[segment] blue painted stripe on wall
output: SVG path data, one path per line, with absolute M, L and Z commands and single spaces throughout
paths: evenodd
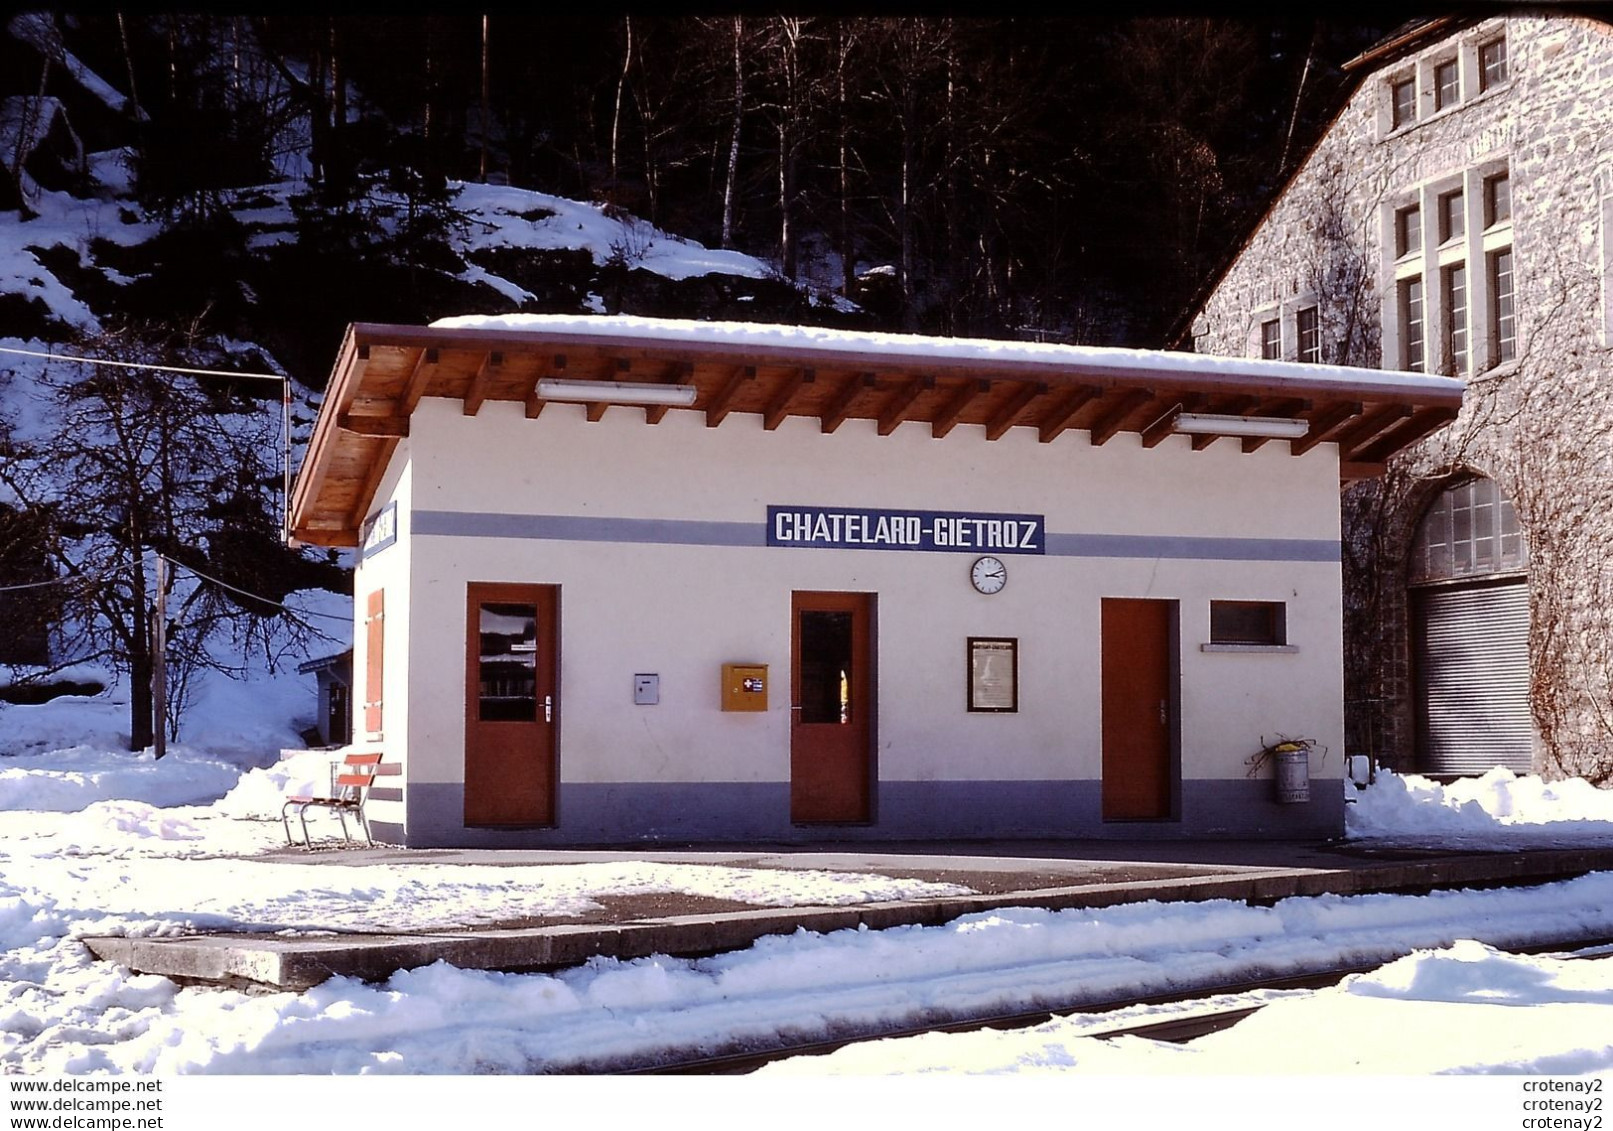
M 766 546 L 766 523 L 611 517 L 512 514 L 418 510 L 412 514 L 412 528 L 415 534 L 428 535 L 629 543 L 754 547 Z M 1182 559 L 1240 561 L 1340 562 L 1341 550 L 1338 540 L 1050 533 L 1045 537 L 1048 555 L 1093 558 Z
M 765 523 L 635 518 L 430 511 L 421 510 L 413 513 L 413 529 L 416 534 L 551 540 L 731 546 L 765 546 Z
M 1171 559 L 1338 562 L 1342 559 L 1339 540 L 1319 539 L 1276 539 L 1098 534 L 1050 534 L 1046 537 L 1048 555 L 1097 558 L 1166 558 Z
M 907 841 L 941 839 L 1183 839 L 1239 837 L 1261 839 L 1327 839 L 1343 834 L 1345 797 L 1338 779 L 1313 779 L 1309 803 L 1278 804 L 1271 779 L 1183 781 L 1180 820 L 1105 822 L 1101 816 L 1102 784 L 1092 780 L 879 782 L 877 789 L 877 821 L 867 825 L 792 825 L 789 820 L 790 784 L 718 782 L 559 783 L 557 827 L 542 829 L 484 829 L 463 827 L 464 793 L 461 783 L 418 783 L 408 786 L 407 845 L 419 847 L 503 847 L 596 844 L 737 842 Z

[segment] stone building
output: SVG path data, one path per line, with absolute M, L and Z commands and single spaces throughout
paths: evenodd
M 1613 27 L 1597 18 L 1520 13 L 1427 20 L 1405 27 L 1347 65 L 1357 80 L 1351 96 L 1192 317 L 1196 351 L 1465 376 L 1470 393 L 1456 422 L 1385 465 L 1376 465 L 1365 431 L 1352 453 L 1340 452 L 1345 475 L 1346 691 L 1350 750 L 1425 773 L 1474 773 L 1495 764 L 1606 781 L 1613 772 L 1613 587 L 1608 572 L 1613 493 Z

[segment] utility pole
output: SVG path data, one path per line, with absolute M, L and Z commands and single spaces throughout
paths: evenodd
M 154 759 L 160 759 L 166 754 L 166 674 L 165 670 L 167 561 L 159 552 L 156 558 L 156 589 L 155 610 L 151 622 L 151 641 L 153 661 L 151 689 L 154 721 L 153 734 Z

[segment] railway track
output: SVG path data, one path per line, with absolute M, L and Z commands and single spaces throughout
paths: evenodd
M 769 1063 L 798 1056 L 820 1056 L 857 1043 L 941 1033 L 961 1033 L 992 1029 L 1007 1030 L 1037 1026 L 1069 1012 L 1121 1014 L 1138 1007 L 1242 997 L 1263 991 L 1313 991 L 1335 985 L 1353 974 L 1365 973 L 1384 964 L 1380 962 L 1339 967 L 1299 976 L 1200 987 L 1184 992 L 1105 1001 L 1074 1001 L 1058 1006 L 936 1023 L 894 1027 L 833 1039 L 804 1042 L 763 1051 L 726 1054 L 678 1060 L 624 1071 L 629 1075 L 733 1075 L 751 1073 Z M 1113 1026 L 1098 1026 L 1082 1035 L 1100 1039 L 1135 1036 L 1181 1044 L 1229 1028 L 1259 1011 L 1267 1002 L 1214 1004 L 1167 1017 L 1138 1021 L 1117 1020 Z M 1566 940 L 1507 948 L 1515 953 L 1588 960 L 1613 958 L 1613 938 Z

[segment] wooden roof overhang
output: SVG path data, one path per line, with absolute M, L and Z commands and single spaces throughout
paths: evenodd
M 465 415 L 475 416 L 487 401 L 519 402 L 528 418 L 537 418 L 548 404 L 536 391 L 542 377 L 694 385 L 691 407 L 588 404 L 587 419 L 596 422 L 608 411 L 633 412 L 654 426 L 669 412 L 700 412 L 709 428 L 741 415 L 732 426 L 776 429 L 787 416 L 815 418 L 827 434 L 851 419 L 875 420 L 882 436 L 906 422 L 924 423 L 938 439 L 962 424 L 982 426 L 986 441 L 996 441 L 1013 428 L 1033 428 L 1043 444 L 1075 431 L 1097 446 L 1124 432 L 1139 433 L 1146 448 L 1172 436 L 1177 413 L 1293 418 L 1309 424 L 1302 438 L 1290 441 L 1208 434 L 1190 436 L 1193 451 L 1224 439 L 1249 453 L 1275 441 L 1299 456 L 1324 443 L 1338 444 L 1344 478 L 1376 475 L 1389 457 L 1455 419 L 1463 397 L 1461 382 L 1366 370 L 1182 354 L 912 338 L 909 350 L 897 336 L 782 332 L 775 340 L 760 326 L 756 334 L 658 335 L 633 328 L 578 331 L 573 328 L 459 328 L 353 324 L 345 335 L 291 500 L 290 534 L 303 543 L 354 546 L 394 449 L 409 432 L 411 414 L 424 396 L 459 400 Z

